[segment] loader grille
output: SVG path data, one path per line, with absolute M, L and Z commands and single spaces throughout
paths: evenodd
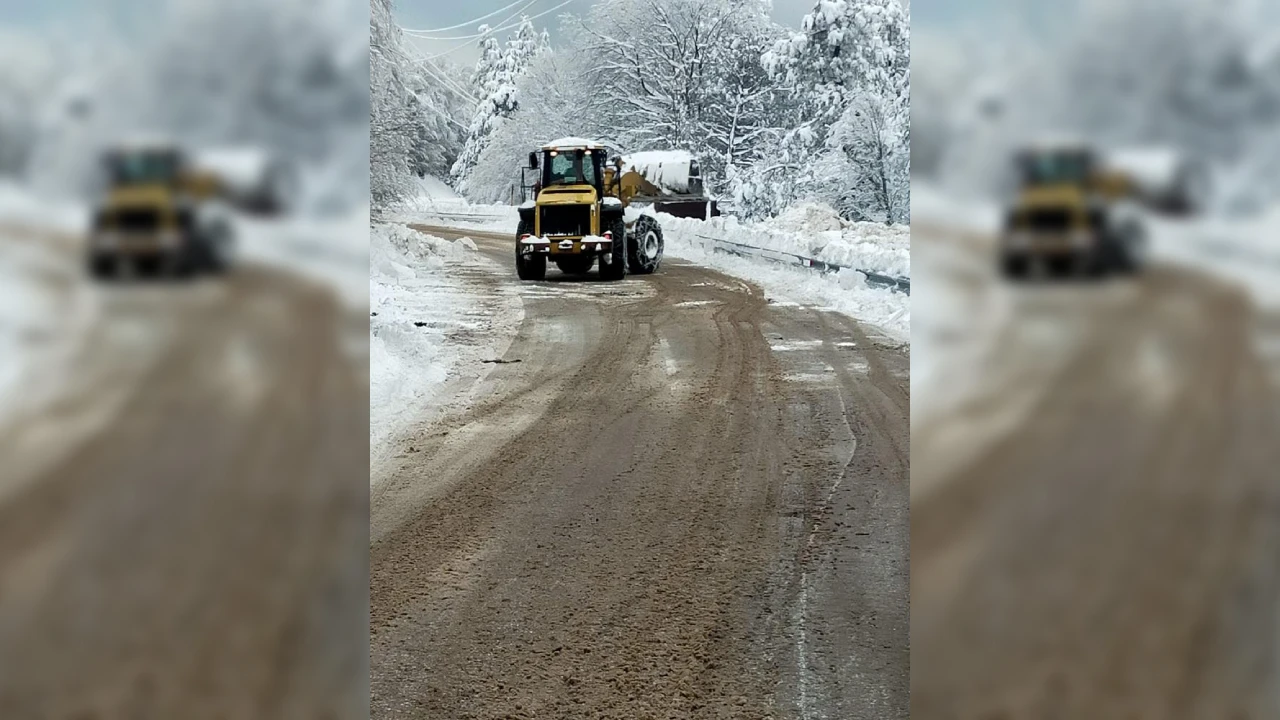
M 114 224 L 116 229 L 123 232 L 130 232 L 143 233 L 154 232 L 160 228 L 160 215 L 153 209 L 120 209 L 114 213 Z
M 540 225 L 539 231 L 542 236 L 575 236 L 579 237 L 591 234 L 590 213 L 590 205 L 582 204 L 546 206 L 541 208 Z
M 1039 231 L 1069 231 L 1072 227 L 1073 213 L 1063 210 L 1031 210 L 1026 215 L 1026 225 L 1029 229 Z

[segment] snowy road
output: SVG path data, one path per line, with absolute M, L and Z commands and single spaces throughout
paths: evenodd
M 360 717 L 365 713 L 364 622 L 350 622 L 363 614 L 367 388 L 366 313 L 344 308 L 332 293 L 291 273 L 246 264 L 226 279 L 181 284 L 152 282 L 89 286 L 74 245 L 62 256 L 57 288 L 93 296 L 93 322 L 75 342 L 56 393 L 0 430 L 0 680 L 0 706 L 5 717 L 268 717 L 275 718 Z
M 916 228 L 918 299 L 938 312 L 916 311 L 927 341 L 931 383 L 915 397 L 942 405 L 917 411 L 912 433 L 912 718 L 958 720 L 1006 718 L 1257 718 L 1280 716 L 1280 573 L 1275 559 L 1280 555 L 1280 399 L 1277 395 L 1280 325 L 1275 315 L 1255 309 L 1242 289 L 1189 268 L 1159 264 L 1135 282 L 1049 287 L 1004 288 L 963 238 Z
M 431 235 L 472 238 L 497 264 L 498 282 L 518 287 L 525 314 L 505 355 L 469 392 L 475 400 L 427 421 L 403 438 L 399 454 L 371 484 L 371 710 L 374 718 L 637 717 L 874 719 L 907 717 L 907 572 L 908 358 L 905 349 L 838 313 L 768 299 L 755 286 L 688 263 L 668 261 L 658 274 L 609 284 L 550 273 L 546 283 L 517 284 L 509 235 L 430 228 Z

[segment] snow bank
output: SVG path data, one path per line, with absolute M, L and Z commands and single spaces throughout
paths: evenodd
M 911 185 L 911 216 L 913 224 L 922 224 L 952 231 L 993 235 L 999 230 L 1002 214 L 999 204 L 986 198 L 960 198 L 934 185 L 916 181 Z
M 503 355 L 523 317 L 523 307 L 515 288 L 503 288 L 476 280 L 492 272 L 491 262 L 481 256 L 470 238 L 450 241 L 416 232 L 398 224 L 377 224 L 369 232 L 368 296 L 370 307 L 370 425 L 371 457 L 375 463 L 405 431 L 428 417 L 432 408 L 438 407 L 447 382 L 460 377 L 479 377 L 488 369 L 479 360 Z
M 463 241 L 450 242 L 426 236 L 399 225 L 374 225 L 369 234 L 368 296 L 370 307 L 370 426 L 371 451 L 375 451 L 391 435 L 406 424 L 413 405 L 438 388 L 448 377 L 450 367 L 457 361 L 445 340 L 444 327 L 418 327 L 424 308 L 437 312 L 464 309 L 466 299 L 456 293 L 427 291 L 422 278 L 442 272 L 448 260 L 470 251 Z
M 843 219 L 828 205 L 807 203 L 789 209 L 782 214 L 761 224 L 782 244 L 806 250 L 796 253 L 829 263 L 904 278 L 910 278 L 910 227 L 905 225 L 888 226 L 881 223 L 851 222 Z
M 442 200 L 463 200 L 462 196 L 455 191 L 441 180 L 432 176 L 426 176 L 418 179 L 417 183 L 420 190 L 420 194 L 424 197 Z
M 854 223 L 842 219 L 829 206 L 809 204 L 793 208 L 776 218 L 757 224 L 743 224 L 733 217 L 719 217 L 706 220 L 679 218 L 659 213 L 664 230 L 669 226 L 676 228 L 692 242 L 711 243 L 729 243 L 794 255 L 854 269 L 903 278 L 910 278 L 910 227 L 904 225 L 890 226 L 874 223 Z
M 16 184 L 0 184 L 0 428 L 39 408 L 58 394 L 72 359 L 98 312 L 99 303 L 82 278 L 83 264 L 71 237 L 82 231 L 88 215 L 84 209 L 68 203 L 44 201 Z
M 240 217 L 235 220 L 237 251 L 241 258 L 264 263 L 295 272 L 329 286 L 349 308 L 364 308 L 368 301 L 369 257 L 369 235 L 368 208 L 364 207 L 337 218 L 292 217 L 270 220 Z
M 726 252 L 726 243 L 771 243 L 776 247 L 811 248 L 816 245 L 824 248 L 838 239 L 807 236 L 805 232 L 788 232 L 738 224 L 735 218 L 716 218 L 711 221 L 689 219 L 658 212 L 657 217 L 663 228 L 666 254 L 726 273 L 756 283 L 771 295 L 792 302 L 821 307 L 845 314 L 878 328 L 894 340 L 907 341 L 910 335 L 910 297 L 904 293 L 868 286 L 864 273 L 850 269 L 824 275 L 805 267 L 780 265 L 757 258 L 741 257 Z M 840 248 L 853 248 L 860 244 L 867 246 L 857 251 L 850 249 L 850 259 L 878 266 L 877 272 L 905 275 L 909 267 L 909 229 L 888 230 L 894 244 L 901 243 L 901 247 L 881 252 L 873 239 L 838 238 Z M 833 231 L 856 233 L 856 227 Z
M 453 228 L 510 234 L 514 237 L 519 221 L 519 210 L 517 206 L 503 205 L 486 205 L 472 204 L 461 198 L 453 199 L 422 196 L 405 202 L 386 216 L 387 221 L 398 223 L 435 225 Z
M 1280 240 L 1280 204 L 1257 217 L 1241 220 L 1208 220 L 1197 222 L 1174 222 L 1152 217 L 1147 220 L 1153 256 L 1159 259 L 1190 265 L 1214 274 L 1223 279 L 1237 283 L 1248 291 L 1259 305 L 1270 310 L 1280 309 Z
M 10 227 L 40 228 L 65 233 L 80 233 L 89 225 L 89 211 L 84 205 L 69 201 L 48 199 L 37 196 L 25 187 L 6 181 L 0 180 L 0 222 Z

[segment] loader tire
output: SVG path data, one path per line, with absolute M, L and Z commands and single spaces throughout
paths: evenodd
M 112 256 L 104 254 L 93 254 L 88 257 L 86 264 L 90 277 L 96 280 L 103 281 L 114 279 L 118 273 L 119 265 L 116 258 Z
M 627 241 L 625 223 L 622 217 L 618 217 L 608 226 L 612 236 L 611 250 L 608 258 L 611 262 L 605 262 L 606 258 L 602 256 L 599 265 L 601 279 L 608 281 L 614 281 L 624 279 L 628 272 L 628 262 Z
M 520 280 L 529 281 L 541 281 L 545 279 L 547 264 L 547 259 L 545 255 L 522 255 L 520 251 L 519 240 L 522 235 L 533 233 L 532 222 L 522 219 L 519 223 L 516 237 L 515 254 L 517 274 Z
M 652 217 L 643 214 L 635 223 L 627 239 L 628 257 L 631 271 L 637 274 L 651 274 L 657 271 L 663 255 L 664 245 L 661 225 Z

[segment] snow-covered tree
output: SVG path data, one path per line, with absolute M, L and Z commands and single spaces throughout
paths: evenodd
M 409 191 L 410 166 L 414 144 L 420 125 L 411 99 L 413 95 L 408 71 L 409 59 L 402 47 L 400 29 L 394 22 L 392 0 L 371 0 L 369 39 L 370 63 L 370 139 L 369 162 L 370 195 L 373 208 L 376 211 L 405 196 Z
M 469 115 L 474 106 L 474 98 L 465 91 L 468 81 L 466 72 L 459 66 L 439 60 L 421 58 L 415 60 L 413 70 L 414 110 L 417 126 L 411 152 L 410 164 L 414 174 L 420 176 L 430 175 L 441 178 L 448 177 L 451 168 L 462 151 L 467 129 L 458 119 Z
M 24 106 L 11 106 L 26 132 L 19 171 L 40 191 L 77 195 L 92 189 L 100 152 L 124 138 L 153 134 L 190 146 L 235 144 L 260 147 L 306 168 L 305 177 L 316 178 L 318 166 L 343 165 L 343 172 L 330 174 L 346 184 L 345 197 L 364 202 L 368 172 L 367 140 L 370 96 L 369 38 L 345 1 L 280 0 L 270 3 L 241 0 L 209 3 L 198 0 L 172 0 L 149 19 L 148 32 L 135 37 L 109 31 L 67 38 L 56 30 L 39 36 L 49 51 L 51 74 L 43 75 L 33 59 L 0 61 L 0 88 L 10 86 L 3 78 L 11 72 L 30 73 L 24 83 L 37 83 Z M 0 51 L 21 52 L 22 43 L 0 40 Z
M 767 4 L 756 0 L 665 0 L 659 3 L 636 0 L 610 0 L 598 4 L 578 25 L 581 51 L 596 60 L 591 72 L 596 90 L 606 101 L 603 111 L 618 143 L 629 149 L 685 149 L 699 158 L 713 190 L 723 187 L 729 168 L 756 160 L 778 126 L 771 114 L 776 89 L 759 61 L 781 32 L 768 18 Z
M 11 32 L 0 31 L 0 176 L 16 177 L 24 174 L 41 129 L 40 116 L 47 104 L 51 88 L 56 87 L 60 67 L 52 47 L 33 38 Z
M 520 108 L 511 121 L 503 124 L 493 132 L 470 177 L 467 188 L 468 196 L 479 202 L 510 202 L 519 198 L 522 167 L 527 164 L 527 154 L 552 138 L 576 136 L 613 140 L 613 131 L 605 120 L 606 100 L 596 92 L 590 71 L 594 61 L 590 56 L 567 51 L 542 53 L 533 59 L 526 74 L 518 81 L 517 92 L 520 98 Z
M 595 137 L 627 151 L 681 149 L 695 154 L 712 193 L 736 198 L 739 212 L 752 217 L 773 215 L 803 197 L 830 202 L 849 217 L 904 221 L 907 214 L 908 81 L 906 13 L 896 0 L 822 0 L 806 21 L 805 31 L 792 36 L 770 20 L 768 0 L 603 0 L 582 17 L 566 21 L 561 48 L 549 56 L 535 58 L 514 86 L 518 102 L 508 121 L 491 127 L 481 149 L 459 160 L 459 166 L 471 164 L 464 190 L 473 200 L 508 201 L 519 196 L 520 170 L 529 151 L 551 138 L 567 135 Z
M 469 177 L 494 132 L 519 109 L 518 82 L 527 70 L 530 63 L 544 48 L 542 41 L 529 18 L 525 18 L 504 48 L 492 34 L 484 38 L 481 43 L 482 51 L 473 79 L 473 86 L 478 89 L 481 98 L 471 121 L 465 145 L 451 172 L 459 191 L 468 192 Z M 487 33 L 489 28 L 482 25 L 480 32 Z
M 832 199 L 832 204 L 843 216 L 855 219 L 895 223 L 909 223 L 909 113 L 907 97 L 896 93 L 887 96 L 866 93 L 851 103 L 832 128 L 816 174 L 819 184 L 828 186 L 821 189 L 821 196 Z
M 786 131 L 768 157 L 735 177 L 734 192 L 744 214 L 751 216 L 770 215 L 801 199 L 828 201 L 849 218 L 906 221 L 909 187 L 907 175 L 909 140 L 909 16 L 899 0 L 818 0 L 810 13 L 803 18 L 801 31 L 779 41 L 762 58 L 763 65 L 788 93 Z
M 897 92 L 909 67 L 910 21 L 899 0 L 817 0 L 814 9 L 802 19 L 802 31 L 778 42 L 764 58 L 765 66 L 793 90 L 794 127 L 789 140 L 809 148 L 821 146 L 827 133 L 854 100 L 867 93 L 887 97 Z

